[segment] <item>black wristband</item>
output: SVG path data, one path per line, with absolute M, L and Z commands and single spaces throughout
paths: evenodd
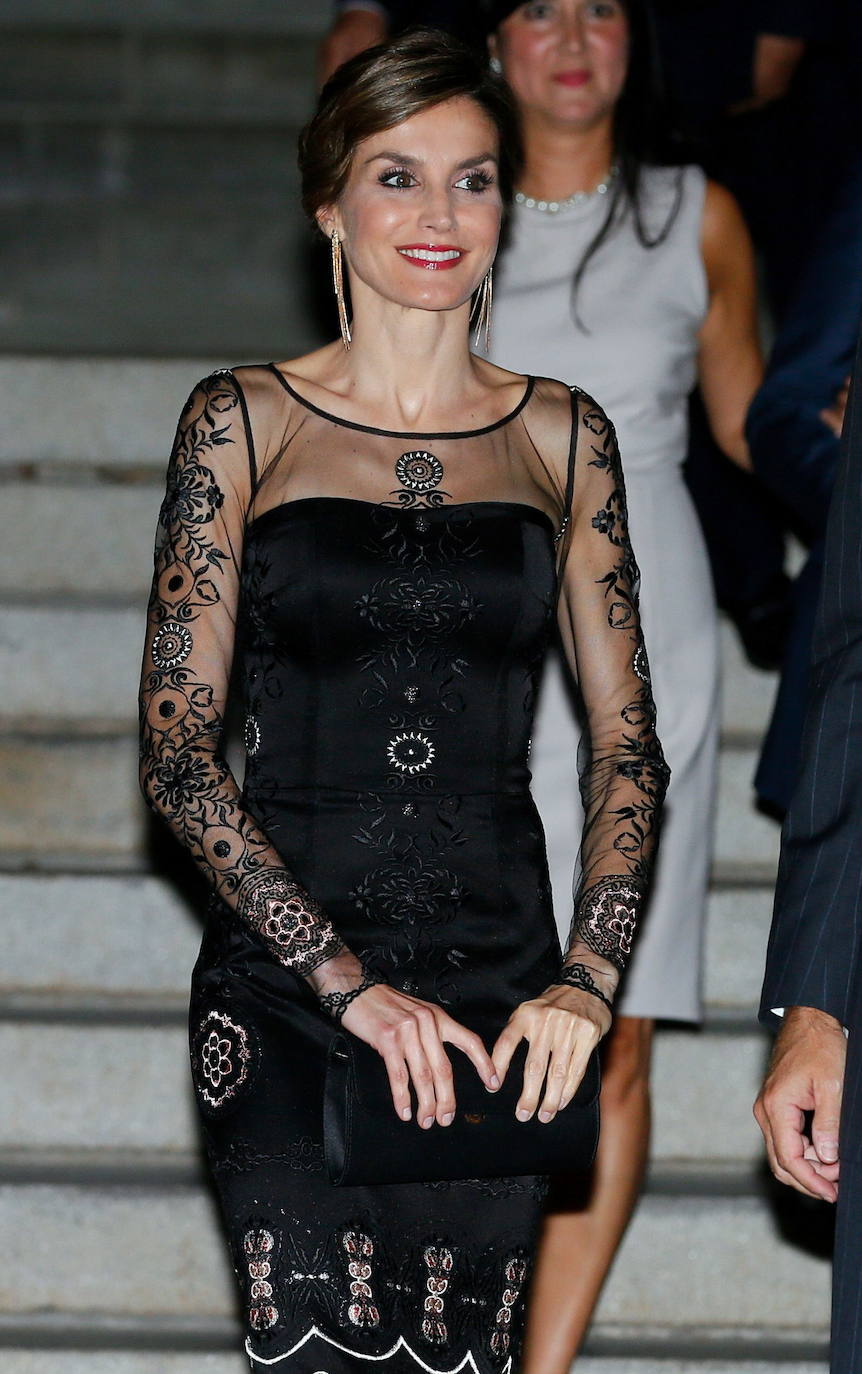
M 557 979 L 557 983 L 567 985 L 595 996 L 613 1013 L 612 1001 L 604 994 L 598 986 L 590 971 L 585 965 L 578 963 L 563 966 Z
M 360 983 L 352 989 L 345 992 L 336 991 L 318 997 L 320 1008 L 338 1022 L 341 1021 L 348 1006 L 365 991 L 383 981 L 380 976 L 363 968 L 363 977 Z

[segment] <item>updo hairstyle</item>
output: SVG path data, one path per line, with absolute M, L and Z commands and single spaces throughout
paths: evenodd
M 393 128 L 415 115 L 450 100 L 465 97 L 474 100 L 495 127 L 499 139 L 498 185 L 506 214 L 511 203 L 522 154 L 517 109 L 507 84 L 490 70 L 486 56 L 441 31 L 417 29 L 386 43 L 364 51 L 337 69 L 322 90 L 315 115 L 300 134 L 298 159 L 301 174 L 303 210 L 316 226 L 318 211 L 336 203 L 346 185 L 357 146 L 369 137 Z

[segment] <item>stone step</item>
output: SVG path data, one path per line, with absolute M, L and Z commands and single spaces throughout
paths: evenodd
M 5 400 L 0 417 L 0 466 L 38 464 L 85 465 L 116 469 L 147 467 L 161 480 L 177 417 L 192 386 L 216 368 L 238 359 L 194 356 L 178 360 L 128 358 L 116 359 L 12 356 L 0 357 L 0 390 Z
M 828 1374 L 827 1362 L 803 1362 L 781 1359 L 775 1362 L 751 1358 L 752 1349 L 746 1344 L 738 1359 L 721 1360 L 626 1358 L 601 1358 L 581 1357 L 572 1368 L 572 1374 Z M 20 1374 L 29 1374 L 25 1367 Z
M 235 1311 L 233 1283 L 211 1200 L 205 1192 L 182 1187 L 167 1190 L 29 1185 L 0 1187 L 0 1223 L 4 1235 L 27 1238 L 0 1282 L 0 1310 L 22 1319 L 46 1309 L 73 1314 L 102 1310 L 132 1315 L 222 1317 Z M 631 1226 L 600 1305 L 598 1323 L 625 1329 L 634 1343 L 640 1326 L 666 1327 L 681 1337 L 687 1328 L 709 1325 L 729 1335 L 744 1325 L 780 1335 L 788 1329 L 821 1340 L 829 1318 L 829 1270 L 827 1260 L 782 1240 L 768 1204 L 749 1198 L 646 1197 Z M 685 1302 L 680 1304 L 681 1275 L 685 1275 Z
M 105 1351 L 2 1348 L 3 1374 L 44 1374 L 47 1368 L 54 1374 L 248 1374 L 248 1360 L 239 1350 L 232 1354 L 173 1354 L 163 1351 L 149 1353 L 115 1350 Z M 798 1366 L 799 1374 L 809 1374 L 807 1366 Z M 616 1374 L 616 1370 L 608 1366 L 601 1374 Z M 694 1370 L 692 1374 L 712 1374 L 711 1370 Z M 820 1369 L 811 1367 L 811 1374 L 820 1374 Z M 653 1374 L 653 1370 L 645 1370 L 642 1374 Z M 762 1374 L 773 1374 L 768 1368 Z M 785 1374 L 783 1365 L 780 1374 Z
M 0 996 L 42 995 L 43 1001 L 61 996 L 82 1001 L 98 996 L 106 1003 L 132 995 L 171 999 L 180 1006 L 187 993 L 189 975 L 200 941 L 204 891 L 196 902 L 186 901 L 173 882 L 152 876 L 0 874 Z M 751 1016 L 758 1002 L 772 903 L 771 889 L 747 887 L 714 890 L 710 896 L 707 925 L 706 1000 L 712 1011 Z
M 706 929 L 705 978 L 704 994 L 707 1005 L 716 1009 L 757 1008 L 759 1004 L 767 943 L 772 916 L 773 888 L 771 884 L 760 887 L 751 885 L 716 889 L 710 893 Z
M 0 769 L 7 780 L 6 796 L 0 818 L 0 846 L 14 856 L 16 862 L 42 867 L 48 860 L 56 867 L 56 856 L 91 856 L 116 862 L 141 863 L 146 855 L 154 824 L 137 790 L 137 744 L 133 735 L 125 730 L 113 737 L 102 734 L 101 716 L 96 712 L 99 735 L 74 735 L 64 722 L 50 722 L 57 734 L 0 734 Z M 769 873 L 777 861 L 780 833 L 777 824 L 754 811 L 751 784 L 757 753 L 751 748 L 732 748 L 721 751 L 715 861 L 755 866 Z M 80 662 L 76 667 L 52 655 L 45 670 L 45 690 L 58 695 L 61 675 L 70 683 L 86 681 Z M 125 691 L 138 657 L 130 652 L 119 666 Z M 241 771 L 241 759 L 233 758 L 235 770 Z M 104 689 L 93 685 L 94 700 Z M 89 668 L 97 674 L 98 659 Z
M 143 199 L 129 195 L 82 197 L 75 187 L 32 205 L 30 196 L 0 205 L 0 235 L 6 247 L 7 274 L 0 285 L 0 348 L 5 353 L 150 355 L 160 359 L 202 351 L 237 362 L 292 358 L 336 337 L 322 239 L 313 257 L 315 235 L 305 221 L 297 198 L 237 185 L 223 188 L 201 186 L 190 196 L 154 192 Z M 153 415 L 147 428 L 159 434 L 149 459 L 163 455 L 187 387 Z M 121 411 L 136 403 L 126 391 L 121 393 Z M 294 156 L 286 138 L 279 154 L 285 160 Z M 154 156 L 149 160 L 155 177 L 158 166 Z M 55 411 L 63 404 L 58 396 L 50 408 Z M 210 132 L 211 142 L 219 142 L 218 130 Z
M 10 30 L 2 24 L 3 41 L 0 47 L 0 126 L 29 128 L 30 142 L 41 156 L 46 139 L 33 140 L 34 126 L 50 134 L 51 126 L 85 123 L 129 130 L 135 124 L 168 125 L 179 134 L 185 126 L 196 125 L 213 132 L 227 122 L 238 130 L 263 125 L 281 126 L 295 136 L 314 106 L 316 38 L 302 33 L 170 32 L 125 31 L 73 32 Z M 67 139 L 59 141 L 59 155 L 74 166 L 83 151 Z M 188 168 L 192 186 L 205 169 L 193 160 Z M 246 144 L 246 153 L 253 162 L 255 146 Z M 222 171 L 232 157 L 229 143 Z M 237 166 L 242 164 L 241 148 L 237 147 Z M 204 153 L 212 157 L 212 145 Z
M 198 1146 L 198 1129 L 189 1077 L 186 1025 L 117 1025 L 0 1019 L 0 1060 L 6 1067 L 0 1081 L 0 1151 L 159 1151 L 191 1154 Z M 677 1162 L 708 1167 L 715 1163 L 756 1167 L 762 1159 L 761 1139 L 750 1110 L 762 1077 L 769 1040 L 763 1032 L 732 1033 L 667 1030 L 658 1032 L 654 1070 L 654 1114 L 653 1159 L 667 1168 Z
M 63 611 L 85 612 L 87 597 L 103 603 L 110 599 L 127 600 L 140 619 L 146 603 L 152 571 L 156 522 L 164 487 L 153 482 L 114 482 L 49 483 L 39 482 L 5 482 L 0 489 L 4 513 L 4 537 L 0 545 L 0 598 L 33 602 L 27 613 L 39 613 L 38 598 L 55 598 L 60 604 L 54 613 L 58 629 Z M 14 623 L 0 610 L 0 644 L 6 653 L 6 626 L 13 632 Z M 104 622 L 112 638 L 117 626 L 108 618 Z M 122 627 L 122 644 L 126 645 L 129 631 Z M 102 604 L 97 612 L 104 618 L 106 610 Z M 16 675 L 27 672 L 23 662 Z
M 0 848 L 15 861 L 39 866 L 50 852 L 63 864 L 73 860 L 75 854 L 87 854 L 89 862 L 145 862 L 148 847 L 149 819 L 143 801 L 136 795 L 137 749 L 131 735 L 118 738 L 13 737 L 0 735 L 0 771 L 6 781 L 0 817 Z
M 247 0 L 239 7 L 231 0 L 4 0 L 1 28 L 24 30 L 97 31 L 161 34 L 165 33 L 228 32 L 276 34 L 285 33 L 316 35 L 325 30 L 329 17 L 329 9 L 317 0 L 292 0 L 286 5 L 280 0 Z
M 0 985 L 4 994 L 41 993 L 48 1002 L 58 994 L 84 999 L 94 996 L 125 998 L 130 992 L 180 1000 L 187 995 L 189 978 L 201 937 L 201 919 L 172 882 L 151 876 L 69 875 L 45 876 L 0 874 L 0 925 L 4 955 L 0 969 Z

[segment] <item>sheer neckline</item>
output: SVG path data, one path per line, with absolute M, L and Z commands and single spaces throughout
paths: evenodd
M 291 397 L 313 413 L 339 426 L 369 434 L 400 439 L 421 439 L 430 440 L 471 438 L 488 434 L 506 425 L 517 417 L 529 401 L 535 385 L 535 376 L 528 375 L 525 390 L 515 407 L 499 419 L 479 428 L 457 431 L 397 431 L 371 426 L 335 415 L 319 407 L 299 393 L 288 381 L 274 362 L 270 362 L 268 366 Z

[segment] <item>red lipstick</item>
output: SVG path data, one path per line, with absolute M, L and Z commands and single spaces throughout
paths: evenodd
M 465 255 L 464 250 L 453 245 L 421 243 L 396 246 L 398 253 L 412 264 L 424 270 L 433 271 L 447 270 L 457 266 Z

